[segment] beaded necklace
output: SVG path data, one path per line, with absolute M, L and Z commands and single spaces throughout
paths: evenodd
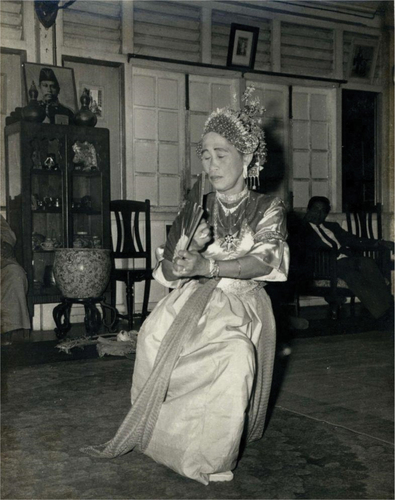
M 230 204 L 230 203 L 234 203 L 240 200 L 245 198 L 248 195 L 249 191 L 246 185 L 243 190 L 239 193 L 235 194 L 230 194 L 230 195 L 216 191 L 216 197 L 220 200 Z
M 225 216 L 227 216 L 236 212 L 236 211 L 245 200 L 247 198 L 243 198 L 235 207 L 229 208 L 225 206 L 219 198 L 217 198 L 218 203 L 220 204 L 224 212 Z
M 243 198 L 234 208 L 230 209 L 224 206 L 220 199 L 216 197 L 213 216 L 214 237 L 218 240 L 220 246 L 228 252 L 235 252 L 241 243 L 244 233 L 243 231 L 245 215 L 245 206 L 242 205 L 249 199 L 249 190 Z M 219 207 L 220 205 L 226 218 L 225 222 L 221 217 Z M 225 234 L 223 237 L 219 237 L 219 228 L 222 229 Z M 243 207 L 236 213 L 236 210 L 240 208 Z

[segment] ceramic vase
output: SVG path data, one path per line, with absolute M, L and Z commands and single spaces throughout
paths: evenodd
M 78 298 L 83 299 L 100 297 L 106 288 L 109 281 L 111 270 L 111 265 L 110 250 L 93 248 L 63 248 L 59 249 L 55 249 L 55 256 L 53 270 L 56 283 L 64 297 L 69 298 Z
M 37 100 L 38 92 L 33 80 L 31 86 L 29 90 L 29 95 L 30 99 L 29 104 L 22 109 L 22 114 L 23 120 L 30 122 L 41 123 L 46 118 L 46 114 L 45 107 L 40 105 Z
M 91 98 L 89 94 L 89 91 L 85 88 L 80 98 L 81 105 L 80 109 L 75 116 L 74 121 L 76 125 L 92 127 L 96 125 L 97 121 L 97 117 L 89 108 Z

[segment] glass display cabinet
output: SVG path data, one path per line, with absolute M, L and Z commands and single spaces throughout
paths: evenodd
M 60 302 L 61 294 L 55 284 L 53 273 L 53 263 L 56 248 L 93 247 L 110 249 L 110 176 L 109 131 L 105 129 L 74 126 L 30 123 L 21 121 L 5 127 L 6 186 L 7 206 L 7 218 L 17 237 L 15 252 L 18 261 L 26 271 L 29 283 L 28 300 L 29 313 L 33 316 L 35 304 Z

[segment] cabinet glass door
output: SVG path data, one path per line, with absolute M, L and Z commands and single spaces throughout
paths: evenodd
M 99 171 L 86 172 L 73 170 L 70 177 L 71 185 L 71 211 L 70 216 L 72 241 L 70 246 L 77 248 L 82 247 L 96 247 L 101 248 L 102 242 L 102 204 L 101 200 L 102 184 L 102 177 Z
M 58 293 L 53 275 L 54 248 L 65 247 L 64 231 L 66 203 L 65 196 L 65 137 L 51 138 L 38 133 L 29 142 L 29 148 L 27 158 L 28 163 L 26 167 L 30 169 L 31 217 L 31 239 L 32 243 L 34 292 L 41 295 L 52 295 Z

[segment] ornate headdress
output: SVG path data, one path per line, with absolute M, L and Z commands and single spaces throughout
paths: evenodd
M 248 180 L 249 187 L 255 190 L 259 180 L 259 174 L 263 167 L 262 165 L 267 161 L 267 151 L 264 131 L 262 128 L 262 116 L 265 111 L 264 107 L 260 106 L 259 96 L 252 97 L 252 93 L 255 91 L 255 87 L 247 87 L 242 97 L 245 106 L 240 110 L 234 110 L 229 107 L 218 109 L 209 116 L 204 126 L 202 138 L 197 146 L 197 153 L 201 157 L 202 149 L 202 140 L 205 135 L 210 132 L 215 132 L 226 138 L 240 152 L 244 154 L 253 154 L 253 158 L 247 170 L 244 175 Z

